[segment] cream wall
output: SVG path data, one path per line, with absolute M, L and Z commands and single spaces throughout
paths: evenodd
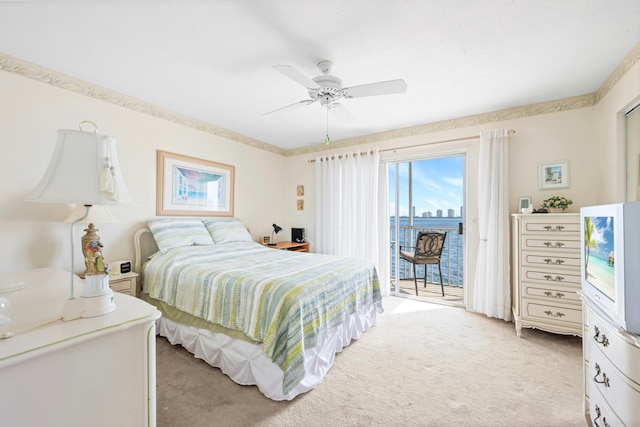
M 626 196 L 626 150 L 625 145 L 626 137 L 624 113 L 631 107 L 640 103 L 640 60 L 625 73 L 617 83 L 598 103 L 595 107 L 595 124 L 594 129 L 595 137 L 598 142 L 597 163 L 597 173 L 601 178 L 598 182 L 598 203 L 610 203 L 624 201 Z
M 592 171 L 598 159 L 590 154 L 597 143 L 594 134 L 594 107 L 578 109 L 539 115 L 446 131 L 418 134 L 350 147 L 353 151 L 378 147 L 381 151 L 381 159 L 385 161 L 403 160 L 464 153 L 466 158 L 466 192 L 465 269 L 467 301 L 473 299 L 473 282 L 478 242 L 477 209 L 477 185 L 479 138 L 469 140 L 443 143 L 438 142 L 478 135 L 483 130 L 493 128 L 509 128 L 517 132 L 509 138 L 509 188 L 511 212 L 518 212 L 519 197 L 531 196 L 535 206 L 540 207 L 543 200 L 552 195 L 561 194 L 573 200 L 573 204 L 567 212 L 578 212 L 580 207 L 597 203 L 596 194 L 592 189 L 597 185 L 598 178 Z M 315 205 L 315 164 L 307 162 L 317 154 L 304 154 L 287 159 L 285 168 L 297 179 L 296 183 L 305 183 L 305 212 L 291 211 L 295 204 L 295 183 L 290 183 L 291 188 L 285 188 L 285 203 L 289 209 L 288 218 L 295 218 L 301 227 L 305 227 L 313 247 L 315 236 L 315 216 L 313 212 Z M 570 188 L 554 191 L 538 189 L 538 162 L 569 160 Z M 400 148 L 422 144 L 422 147 L 407 149 Z M 338 153 L 351 150 L 345 148 L 332 150 Z
M 156 149 L 212 160 L 235 166 L 235 215 L 245 223 L 257 242 L 262 234 L 270 234 L 273 221 L 287 227 L 284 221 L 283 189 L 286 176 L 282 172 L 286 160 L 283 156 L 140 113 L 14 74 L 0 71 L 0 121 L 0 139 L 3 151 L 0 161 L 3 178 L 0 185 L 0 272 L 42 267 L 69 268 L 69 226 L 60 222 L 70 213 L 72 206 L 29 202 L 25 200 L 41 178 L 49 162 L 57 137 L 57 129 L 65 128 L 76 129 L 81 120 L 90 120 L 98 124 L 101 133 L 106 133 L 116 138 L 121 169 L 128 189 L 138 206 L 132 208 L 116 207 L 110 209 L 119 223 L 97 225 L 105 247 L 104 254 L 107 260 L 134 259 L 133 234 L 146 220 L 155 216 L 156 184 Z M 76 256 L 76 270 L 82 271 L 83 262 L 80 256 Z M 82 233 L 82 227 L 77 225 L 76 236 L 78 241 Z
M 72 209 L 65 205 L 28 203 L 24 201 L 43 174 L 54 147 L 57 128 L 75 128 L 81 120 L 92 120 L 118 141 L 119 160 L 128 188 L 138 205 L 133 208 L 111 208 L 120 223 L 99 225 L 108 260 L 133 258 L 132 235 L 145 221 L 155 215 L 156 150 L 163 150 L 234 165 L 236 169 L 235 196 L 235 215 L 247 224 L 256 242 L 262 235 L 271 234 L 271 224 L 275 222 L 285 228 L 277 240 L 290 240 L 290 227 L 305 227 L 313 248 L 315 237 L 315 165 L 309 162 L 317 153 L 287 157 L 137 112 L 12 73 L 0 71 L 1 117 L 0 136 L 5 154 L 0 160 L 5 178 L 0 184 L 0 234 L 0 271 L 42 267 L 68 268 L 69 227 L 60 223 Z M 535 115 L 511 119 L 509 112 L 502 114 L 503 120 L 491 119 L 480 125 L 455 126 L 452 130 L 395 132 L 392 136 L 365 137 L 365 143 L 358 145 L 357 150 L 379 147 L 385 160 L 450 153 L 465 153 L 467 160 L 467 218 L 468 260 L 474 260 L 477 240 L 475 187 L 477 170 L 477 139 L 439 145 L 440 141 L 477 135 L 484 129 L 503 127 L 517 130 L 510 140 L 510 204 L 512 213 L 517 211 L 519 196 L 532 196 L 535 207 L 552 194 L 563 194 L 575 202 L 568 211 L 576 213 L 581 206 L 624 200 L 624 155 L 620 150 L 620 112 L 640 96 L 640 64 L 635 64 L 607 93 L 597 105 Z M 559 191 L 538 191 L 537 165 L 540 161 L 569 160 L 571 188 Z M 298 197 L 295 190 L 298 185 L 305 185 L 305 196 Z M 391 150 L 417 144 L 427 144 L 422 147 L 408 150 Z M 474 268 L 472 264 L 464 276 L 473 278 Z M 297 199 L 304 200 L 304 210 L 297 210 Z M 329 152 L 342 152 L 348 149 L 336 148 Z M 459 123 L 475 122 L 464 117 Z

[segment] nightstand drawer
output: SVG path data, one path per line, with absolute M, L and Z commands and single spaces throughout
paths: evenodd
M 138 274 L 134 273 L 125 273 L 127 274 L 115 275 L 109 275 L 109 285 L 114 292 L 118 292 L 127 294 L 136 297 L 138 296 L 137 284 L 137 280 Z

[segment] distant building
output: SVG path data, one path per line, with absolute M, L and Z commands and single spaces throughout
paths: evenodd
M 439 218 L 441 218 L 443 215 L 443 211 L 440 209 L 439 208 L 436 212 L 436 216 Z
M 427 218 L 428 216 L 427 217 L 427 212 L 423 212 L 421 216 L 423 217 L 421 218 Z
M 451 218 L 456 216 L 455 211 L 455 209 L 449 208 L 448 211 L 448 217 L 450 217 Z

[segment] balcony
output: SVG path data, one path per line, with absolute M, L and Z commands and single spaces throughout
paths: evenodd
M 446 231 L 447 235 L 441 260 L 442 278 L 445 296 L 442 296 L 437 266 L 427 266 L 427 286 L 423 288 L 423 279 L 425 272 L 425 266 L 417 265 L 418 289 L 418 294 L 416 298 L 412 264 L 399 258 L 399 295 L 436 302 L 450 303 L 457 305 L 463 303 L 464 285 L 463 269 L 464 261 L 463 234 L 459 233 L 460 228 L 457 224 L 460 218 L 436 218 L 428 223 L 418 224 L 411 226 L 403 225 L 401 220 L 398 230 L 398 239 L 401 247 L 406 248 L 414 245 L 419 231 L 428 230 L 441 232 Z M 391 291 L 395 293 L 395 258 L 398 247 L 395 243 L 395 228 L 392 222 L 391 231 L 391 279 L 392 284 Z

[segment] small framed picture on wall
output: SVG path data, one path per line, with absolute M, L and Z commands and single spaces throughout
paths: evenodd
M 555 161 L 553 162 L 547 162 L 539 163 L 538 168 L 539 189 L 542 190 L 569 188 L 569 168 L 568 161 Z

